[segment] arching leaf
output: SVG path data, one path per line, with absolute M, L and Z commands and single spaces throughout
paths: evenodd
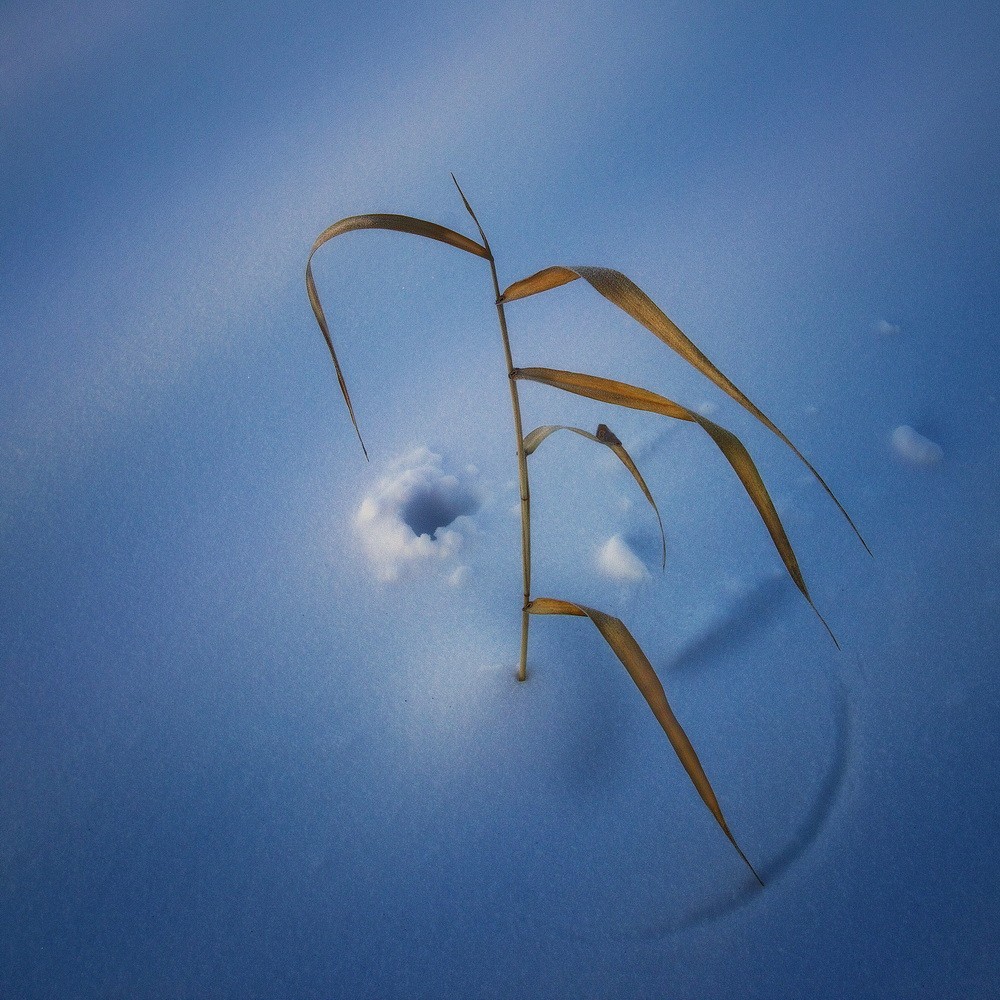
M 333 360 L 339 384 L 352 421 L 366 458 L 368 454 L 361 435 L 341 367 L 335 351 L 327 320 L 321 304 L 311 267 L 312 259 L 317 250 L 336 236 L 356 230 L 373 229 L 393 231 L 412 234 L 439 241 L 486 259 L 490 259 L 490 254 L 485 248 L 470 238 L 434 223 L 402 215 L 388 214 L 369 214 L 344 218 L 333 224 L 319 235 L 313 245 L 308 256 L 305 277 L 308 298 Z
M 691 743 L 670 707 L 663 687 L 654 669 L 638 643 L 621 620 L 598 610 L 571 602 L 545 597 L 534 599 L 529 605 L 529 612 L 538 615 L 551 614 L 589 617 L 626 669 L 666 734 L 677 756 L 702 799 L 741 858 L 763 887 L 763 882 L 743 852 L 729 828 L 710 782 Z
M 652 507 L 657 518 L 661 539 L 661 566 L 665 567 L 666 554 L 665 535 L 658 507 L 645 481 L 628 452 L 614 433 L 605 424 L 599 424 L 596 435 L 575 426 L 557 425 L 549 425 L 538 427 L 524 437 L 523 442 L 526 455 L 531 455 L 545 439 L 555 432 L 561 430 L 569 431 L 606 446 L 614 453 L 630 472 Z
M 735 435 L 694 411 L 651 391 L 620 382 L 580 373 L 541 368 L 514 369 L 514 378 L 538 382 L 589 398 L 621 406 L 655 413 L 698 424 L 706 431 L 732 466 L 761 517 L 790 576 L 838 647 L 839 643 L 812 601 L 793 550 L 770 496 L 749 453 Z
M 784 433 L 736 386 L 702 352 L 650 298 L 645 292 L 621 272 L 608 268 L 588 266 L 557 266 L 544 269 L 509 286 L 500 298 L 504 302 L 515 301 L 583 278 L 603 296 L 634 318 L 735 400 L 783 441 L 805 465 L 837 506 L 869 554 L 870 550 L 848 513 L 819 473 Z

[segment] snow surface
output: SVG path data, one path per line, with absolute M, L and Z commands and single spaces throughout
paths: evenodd
M 892 432 L 891 439 L 892 445 L 897 455 L 905 461 L 917 466 L 933 465 L 941 461 L 944 457 L 943 449 L 939 445 L 925 437 L 908 425 L 901 425 Z
M 608 578 L 622 583 L 639 581 L 648 578 L 649 573 L 644 564 L 619 533 L 608 538 L 598 549 L 595 558 L 596 567 Z
M 362 501 L 356 512 L 353 523 L 363 550 L 378 579 L 387 582 L 397 581 L 403 572 L 428 561 L 439 561 L 447 567 L 449 581 L 458 585 L 469 567 L 455 562 L 461 557 L 469 516 L 477 510 L 479 503 L 474 487 L 442 469 L 442 457 L 421 446 L 391 462 L 390 471 Z
M 1000 992 L 998 925 L 1000 520 L 997 495 L 997 18 L 993 5 L 774 6 L 517 3 L 331 9 L 327 3 L 172 5 L 49 2 L 0 13 L 2 122 L 0 476 L 0 996 L 15 998 L 311 997 L 988 998 Z M 839 653 L 789 579 L 734 473 L 700 428 L 523 385 L 524 426 L 607 423 L 628 448 L 657 498 L 668 538 L 665 573 L 655 517 L 616 457 L 576 435 L 559 435 L 531 457 L 534 594 L 577 600 L 622 617 L 647 652 L 704 764 L 735 835 L 768 884 L 761 892 L 702 804 L 633 684 L 587 619 L 533 618 L 528 682 L 514 680 L 522 596 L 514 441 L 491 282 L 483 260 L 403 235 L 350 233 L 316 255 L 316 273 L 372 462 L 365 462 L 303 292 L 304 255 L 320 229 L 348 213 L 402 211 L 473 233 L 447 174 L 453 170 L 479 212 L 506 283 L 555 263 L 616 266 L 642 285 L 818 466 L 872 547 L 871 559 L 814 478 L 778 440 L 580 281 L 507 308 L 516 364 L 569 368 L 638 383 L 707 413 L 745 440 L 783 518 L 816 604 L 839 638 Z

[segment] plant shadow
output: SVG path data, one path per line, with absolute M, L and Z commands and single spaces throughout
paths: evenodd
M 737 598 L 728 611 L 720 614 L 702 634 L 695 637 L 672 658 L 668 669 L 672 671 L 690 671 L 706 668 L 731 648 L 744 645 L 749 636 L 760 631 L 794 592 L 782 575 L 774 574 L 762 580 Z

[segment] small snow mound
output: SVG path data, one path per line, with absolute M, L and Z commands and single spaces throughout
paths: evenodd
M 926 466 L 935 464 L 941 461 L 944 455 L 943 449 L 937 444 L 922 435 L 909 425 L 900 425 L 892 432 L 891 443 L 897 455 L 910 464 L 920 466 Z
M 616 534 L 607 540 L 598 550 L 596 560 L 598 568 L 605 576 L 618 582 L 636 582 L 647 578 L 649 574 L 644 564 L 620 535 Z
M 354 519 L 354 526 L 363 550 L 379 579 L 386 583 L 398 580 L 407 569 L 435 562 L 452 562 L 464 543 L 463 518 L 475 512 L 480 505 L 478 494 L 470 484 L 444 472 L 441 457 L 422 446 L 392 463 L 389 473 L 361 503 Z M 464 578 L 457 566 L 449 582 L 458 587 Z

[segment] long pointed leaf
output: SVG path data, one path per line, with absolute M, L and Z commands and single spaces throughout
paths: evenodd
M 770 496 L 750 455 L 735 435 L 699 414 L 665 397 L 629 384 L 580 373 L 540 368 L 514 369 L 514 378 L 537 382 L 600 401 L 695 423 L 702 427 L 720 449 L 740 479 L 747 493 L 757 509 L 790 576 L 838 647 L 839 643 L 812 601 L 793 550 Z
M 606 446 L 614 453 L 630 472 L 652 507 L 657 519 L 661 536 L 661 566 L 665 567 L 666 552 L 665 537 L 662 521 L 657 505 L 645 481 L 631 457 L 618 438 L 605 424 L 599 424 L 596 435 L 575 426 L 557 425 L 549 425 L 538 427 L 524 437 L 523 444 L 526 455 L 531 455 L 545 439 L 558 430 L 569 431 Z
M 551 289 L 583 277 L 599 293 L 639 322 L 735 400 L 783 441 L 806 466 L 837 506 L 867 551 L 871 551 L 844 507 L 819 473 L 791 441 L 728 377 L 724 375 L 648 296 L 645 292 L 621 272 L 609 268 L 586 266 L 557 266 L 544 269 L 509 286 L 500 297 L 502 301 L 509 302 Z
M 327 320 L 321 304 L 311 267 L 312 258 L 318 249 L 338 235 L 356 230 L 375 229 L 408 233 L 439 241 L 489 260 L 490 255 L 487 249 L 469 238 L 437 224 L 407 216 L 392 214 L 369 214 L 344 218 L 328 227 L 317 237 L 308 255 L 305 276 L 308 298 L 333 360 L 339 384 L 352 421 L 366 458 L 368 454 L 355 415 L 341 367 L 335 351 Z
M 629 408 L 658 413 L 681 420 L 692 420 L 691 411 L 677 403 L 646 389 L 606 378 L 581 373 L 545 368 L 514 369 L 513 377 L 549 385 L 575 394 Z
M 626 669 L 666 734 L 677 756 L 702 799 L 733 846 L 762 887 L 763 882 L 743 852 L 729 828 L 710 782 L 691 743 L 670 707 L 663 687 L 654 669 L 638 643 L 620 619 L 595 609 L 571 602 L 549 598 L 536 598 L 528 605 L 531 614 L 551 614 L 589 617 Z
M 450 175 L 463 203 L 468 213 L 474 222 L 480 234 L 484 248 L 491 254 L 489 242 L 477 216 L 453 172 Z

